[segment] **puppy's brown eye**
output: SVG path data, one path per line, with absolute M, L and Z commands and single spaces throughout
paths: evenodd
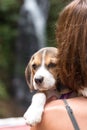
M 32 67 L 35 71 L 37 67 L 37 65 L 35 64 L 33 64 Z
M 56 63 L 49 63 L 48 66 L 48 68 L 52 68 L 56 67 Z

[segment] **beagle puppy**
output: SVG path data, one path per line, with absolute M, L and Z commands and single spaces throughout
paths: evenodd
M 60 98 L 61 98 L 61 95 L 69 93 L 71 93 L 71 89 L 70 91 L 67 87 L 63 86 L 60 85 L 57 80 L 57 62 L 58 58 L 57 57 L 58 49 L 54 47 L 45 47 L 47 48 L 43 48 L 36 52 L 31 58 L 27 66 L 25 71 L 25 75 L 27 83 L 30 88 L 31 91 L 36 90 L 37 90 L 37 93 L 33 96 L 31 104 L 26 112 L 25 111 L 24 117 L 26 121 L 26 123 L 32 126 L 40 122 L 41 122 L 42 115 L 44 110 L 44 107 L 47 101 L 53 97 Z M 84 90 L 79 90 L 78 94 L 79 92 L 80 93 L 84 96 L 87 97 L 87 88 L 84 88 Z M 72 93 L 71 96 L 69 98 L 74 96 L 77 95 L 77 93 L 75 94 L 74 92 L 74 95 Z M 59 90 L 61 91 L 57 91 L 57 89 Z
M 56 91 L 57 81 L 57 55 L 58 49 L 54 47 L 46 47 L 41 49 L 32 56 L 27 66 L 25 71 L 25 75 L 27 83 L 30 88 L 31 91 L 36 90 L 37 90 L 37 93 L 33 96 L 31 105 L 29 107 L 27 111 L 25 112 L 24 117 L 26 121 L 26 123 L 32 126 L 40 122 L 41 120 L 44 109 L 45 104 L 52 96 L 55 97 L 59 98 L 61 94 L 61 92 Z M 63 88 L 62 93 L 65 93 L 69 91 L 69 89 Z

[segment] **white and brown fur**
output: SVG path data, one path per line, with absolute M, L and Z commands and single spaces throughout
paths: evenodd
M 41 49 L 32 56 L 27 66 L 25 71 L 25 75 L 27 83 L 30 88 L 31 91 L 36 90 L 37 90 L 37 93 L 33 96 L 31 105 L 29 107 L 27 111 L 25 112 L 24 117 L 26 121 L 26 123 L 32 126 L 40 122 L 41 122 L 42 115 L 44 110 L 44 106 L 45 106 L 47 100 L 52 96 L 57 96 L 58 99 L 61 95 L 62 94 L 66 93 L 70 91 L 68 88 L 61 88 L 60 92 L 56 91 L 56 87 L 58 87 L 57 80 L 57 57 L 58 49 L 53 47 L 46 47 Z M 81 94 L 83 92 L 82 90 Z

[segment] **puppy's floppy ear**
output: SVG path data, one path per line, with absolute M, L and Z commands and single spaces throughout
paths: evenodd
M 31 59 L 27 66 L 25 70 L 25 77 L 28 85 L 30 89 L 30 91 L 33 91 L 34 90 L 33 83 L 33 77 L 31 65 Z

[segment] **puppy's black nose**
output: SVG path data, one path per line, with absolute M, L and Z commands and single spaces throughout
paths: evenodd
M 38 84 L 41 84 L 42 83 L 44 78 L 41 76 L 39 78 L 35 78 L 35 82 Z

